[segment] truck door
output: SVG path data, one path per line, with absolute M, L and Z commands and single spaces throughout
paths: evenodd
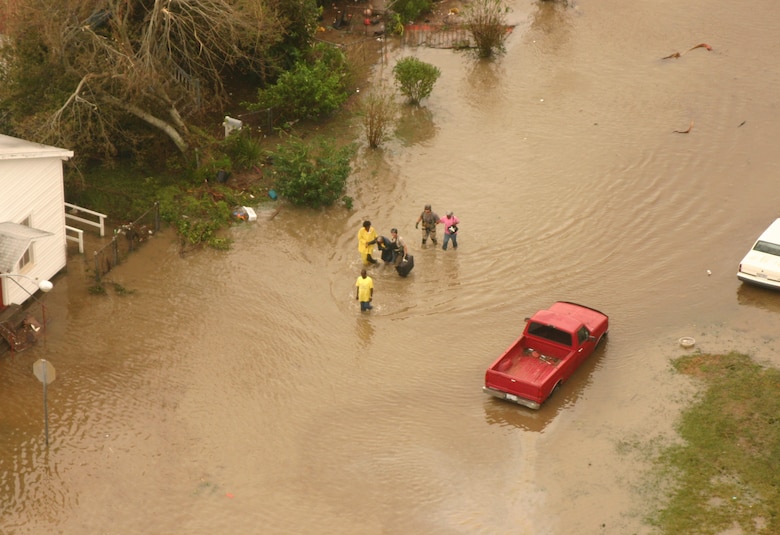
M 577 334 L 576 363 L 578 367 L 582 362 L 592 351 L 594 342 L 590 340 L 590 331 L 583 325 L 578 329 Z

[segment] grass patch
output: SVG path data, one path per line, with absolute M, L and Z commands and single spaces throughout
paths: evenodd
M 182 250 L 206 245 L 219 249 L 229 248 L 230 240 L 221 232 L 236 221 L 232 211 L 236 206 L 255 205 L 266 196 L 266 184 L 254 170 L 246 172 L 242 169 L 231 174 L 226 184 L 219 183 L 215 178 L 221 161 L 229 168 L 235 166 L 229 158 L 204 165 L 198 171 L 178 172 L 162 169 L 148 170 L 130 165 L 110 169 L 98 168 L 90 169 L 77 176 L 72 176 L 66 184 L 66 200 L 80 206 L 108 214 L 109 226 L 116 226 L 133 221 L 150 210 L 159 201 L 161 220 L 176 229 Z M 230 141 L 239 148 L 231 147 L 231 153 L 245 165 L 253 164 L 258 157 L 253 145 L 238 136 L 232 136 Z
M 66 177 L 65 190 L 66 200 L 74 204 L 106 213 L 110 215 L 121 214 L 123 216 L 112 218 L 126 223 L 133 220 L 146 211 L 158 200 L 157 192 L 162 188 L 181 183 L 181 178 L 170 175 L 166 176 L 159 171 L 153 172 L 128 164 L 109 169 L 100 167 L 88 169 L 79 174 L 71 173 Z
M 159 162 L 156 169 L 130 164 L 112 168 L 96 167 L 70 172 L 66 178 L 65 196 L 68 202 L 109 215 L 109 223 L 117 226 L 135 221 L 149 212 L 157 202 L 161 220 L 176 229 L 182 253 L 205 245 L 220 250 L 230 249 L 231 241 L 223 231 L 238 221 L 236 210 L 243 206 L 257 206 L 273 187 L 281 197 L 293 204 L 316 208 L 330 205 L 339 200 L 350 210 L 354 201 L 344 194 L 346 182 L 351 172 L 352 145 L 337 147 L 324 135 L 305 142 L 296 136 L 290 135 L 272 150 L 260 144 L 270 141 L 252 137 L 252 130 L 247 128 L 212 144 L 200 151 L 199 165 L 188 169 L 173 161 Z
M 740 527 L 741 533 L 760 534 L 780 534 L 780 370 L 761 367 L 744 354 L 730 353 L 725 355 L 693 354 L 676 359 L 672 364 L 678 372 L 702 379 L 706 386 L 694 404 L 684 412 L 677 429 L 684 443 L 665 448 L 657 461 L 667 479 L 674 482 L 666 504 L 647 520 L 666 534 L 716 534 Z

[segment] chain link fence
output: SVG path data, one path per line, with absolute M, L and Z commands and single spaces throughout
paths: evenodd
M 94 252 L 94 271 L 95 281 L 99 284 L 104 276 L 121 263 L 136 249 L 154 234 L 160 230 L 160 214 L 159 203 L 156 203 L 135 221 L 120 226 L 114 229 L 113 237 L 111 241 L 100 249 Z
M 470 31 L 465 26 L 445 25 L 422 24 L 420 25 L 406 25 L 402 40 L 403 46 L 408 46 L 412 47 L 423 46 L 432 48 L 449 49 L 475 48 L 475 43 Z

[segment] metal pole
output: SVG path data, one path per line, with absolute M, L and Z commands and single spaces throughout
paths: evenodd
M 43 397 L 45 420 L 45 443 L 48 448 L 49 443 L 48 428 L 48 419 L 47 396 L 47 368 L 45 359 L 42 360 L 43 364 L 42 371 L 43 377 L 42 381 L 43 385 Z

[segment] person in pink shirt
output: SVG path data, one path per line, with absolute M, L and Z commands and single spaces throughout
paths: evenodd
M 457 236 L 459 220 L 452 211 L 448 211 L 445 217 L 441 218 L 440 221 L 444 227 L 444 237 L 442 249 L 447 251 L 447 247 L 450 240 L 452 241 L 453 250 L 458 248 L 457 240 Z

